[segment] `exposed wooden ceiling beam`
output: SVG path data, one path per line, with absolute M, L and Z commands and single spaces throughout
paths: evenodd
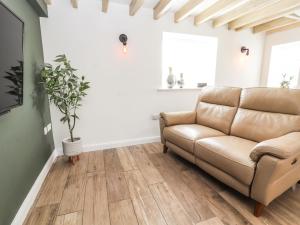
M 239 31 L 244 30 L 250 28 L 252 28 L 261 24 L 269 22 L 282 17 L 285 17 L 291 13 L 291 12 L 292 11 L 289 10 L 285 11 L 275 14 L 272 15 L 259 20 L 257 20 L 251 23 L 245 25 L 234 30 Z
M 266 19 L 264 18 L 268 18 L 268 21 L 265 20 L 264 22 L 267 22 L 272 20 L 283 16 L 294 10 L 298 7 L 300 6 L 300 1 L 298 0 L 286 0 L 282 1 L 279 1 L 258 11 L 251 13 L 248 14 L 233 21 L 229 23 L 229 29 L 236 29 L 242 27 L 244 27 L 249 24 L 251 24 L 251 26 L 259 25 L 254 23 L 257 21 L 260 21 Z
M 130 16 L 134 16 L 137 12 L 142 6 L 144 2 L 144 0 L 132 0 L 130 4 L 129 10 L 129 14 Z
M 279 0 L 250 0 L 250 1 L 239 7 L 217 18 L 213 21 L 213 26 L 215 27 L 219 27 L 224 25 L 231 21 L 243 16 L 247 14 L 248 13 L 254 12 L 263 8 L 278 1 Z
M 265 23 L 254 27 L 253 29 L 253 33 L 256 33 L 263 32 L 275 29 L 282 27 L 298 22 L 297 20 L 283 17 L 274 20 L 270 22 Z
M 271 34 L 278 32 L 286 31 L 289 30 L 294 29 L 300 27 L 300 22 L 296 22 L 298 23 L 293 23 L 293 24 L 278 28 L 268 31 L 267 32 L 268 35 Z
M 51 0 L 44 0 L 44 1 L 47 5 L 51 5 L 52 1 L 51 3 Z
M 102 0 L 102 12 L 106 13 L 108 10 L 109 0 Z
M 179 22 L 189 16 L 192 11 L 199 5 L 204 1 L 202 0 L 189 0 L 186 4 L 181 7 L 175 14 L 174 20 L 175 22 Z
M 174 1 L 175 0 L 160 0 L 156 5 L 154 8 L 153 13 L 153 18 L 156 19 L 156 20 L 160 18 L 169 10 L 171 6 Z
M 78 0 L 71 0 L 71 5 L 72 3 L 73 8 L 78 8 Z
M 226 11 L 238 6 L 248 1 L 249 0 L 219 0 L 214 4 L 201 13 L 196 16 L 195 15 L 194 24 L 197 25 L 198 25 L 207 21 L 217 15 L 218 13 Z

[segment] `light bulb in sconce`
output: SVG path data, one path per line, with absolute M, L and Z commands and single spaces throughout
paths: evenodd
M 123 34 L 122 33 L 119 37 L 120 42 L 123 44 L 123 53 L 126 54 L 127 52 L 127 42 L 128 38 L 127 35 Z
M 127 45 L 123 45 L 123 53 L 126 54 L 127 52 Z

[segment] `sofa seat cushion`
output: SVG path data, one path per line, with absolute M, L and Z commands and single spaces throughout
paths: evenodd
M 186 124 L 184 125 L 178 125 L 167 127 L 164 129 L 163 134 L 166 140 L 173 144 L 174 144 L 191 153 L 194 153 L 194 145 L 195 141 L 204 138 L 212 137 L 217 136 L 221 136 L 225 135 L 225 134 L 217 130 L 211 128 L 196 124 Z
M 250 159 L 250 155 L 251 151 L 257 143 L 252 141 L 233 136 L 223 136 L 219 137 L 215 137 L 207 138 L 196 141 L 195 146 L 195 157 L 201 159 L 207 162 L 235 178 L 246 185 L 250 185 L 253 179 L 256 163 Z

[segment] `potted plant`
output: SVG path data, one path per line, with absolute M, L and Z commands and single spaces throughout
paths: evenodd
M 288 78 L 286 73 L 285 73 L 283 74 L 282 75 L 282 80 L 280 84 L 280 87 L 283 88 L 290 88 L 291 81 L 295 78 L 292 76 L 291 76 Z
M 69 161 L 73 163 L 76 159 L 79 160 L 79 155 L 82 151 L 82 141 L 80 137 L 74 137 L 74 129 L 76 124 L 76 120 L 79 119 L 77 114 L 77 110 L 81 105 L 82 98 L 88 94 L 86 92 L 89 87 L 89 82 L 85 81 L 84 75 L 80 77 L 75 74 L 76 70 L 70 65 L 70 61 L 67 59 L 66 55 L 57 55 L 54 61 L 57 64 L 54 66 L 50 64 L 45 64 L 41 71 L 41 79 L 47 93 L 49 97 L 50 102 L 54 104 L 64 116 L 60 120 L 60 121 L 67 124 L 70 137 L 64 139 L 62 144 L 63 146 L 63 151 L 66 156 L 69 156 Z

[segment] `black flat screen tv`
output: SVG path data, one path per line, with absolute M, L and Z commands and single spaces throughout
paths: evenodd
M 23 39 L 24 25 L 23 21 L 19 18 L 2 3 L 0 1 L 0 115 L 6 112 L 15 107 L 23 104 Z

